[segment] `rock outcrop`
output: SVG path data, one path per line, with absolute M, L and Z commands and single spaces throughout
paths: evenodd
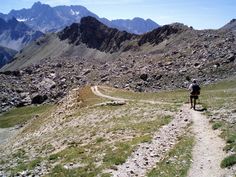
M 231 21 L 221 28 L 221 29 L 225 30 L 229 30 L 236 31 L 236 19 L 232 19 Z
M 73 23 L 70 27 L 66 27 L 63 31 L 58 34 L 60 39 L 64 40 L 68 39 L 70 43 L 77 45 L 82 44 L 80 43 L 86 44 L 88 48 L 93 48 L 101 51 L 108 52 L 116 52 L 120 49 L 122 42 L 129 40 L 136 36 L 128 33 L 124 31 L 123 32 L 119 31 L 116 29 L 110 28 L 106 26 L 94 18 L 92 17 L 86 17 L 81 19 L 81 23 L 79 24 Z

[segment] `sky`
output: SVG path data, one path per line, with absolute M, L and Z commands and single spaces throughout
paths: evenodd
M 43 3 L 48 4 L 53 7 L 59 5 L 80 5 L 84 6 L 89 10 L 96 14 L 100 17 L 104 17 L 110 19 L 131 19 L 135 17 L 140 17 L 146 19 L 150 18 L 160 25 L 171 24 L 169 23 L 179 22 L 183 23 L 189 26 L 192 26 L 196 29 L 216 29 L 221 27 L 230 21 L 231 19 L 236 18 L 236 0 L 39 0 Z M 18 10 L 24 8 L 30 8 L 37 0 L 1 0 L 0 11 L 2 13 L 8 13 L 12 9 Z

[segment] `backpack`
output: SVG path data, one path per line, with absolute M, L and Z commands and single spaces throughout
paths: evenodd
M 192 90 L 191 94 L 194 95 L 200 95 L 200 91 L 201 87 L 200 89 L 199 85 L 195 84 L 192 85 Z

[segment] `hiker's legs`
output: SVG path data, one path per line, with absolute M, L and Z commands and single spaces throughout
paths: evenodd
M 193 108 L 193 99 L 191 95 L 190 97 L 190 101 L 191 105 L 190 109 Z
M 193 107 L 195 111 L 196 102 L 196 98 L 194 98 L 194 104 Z

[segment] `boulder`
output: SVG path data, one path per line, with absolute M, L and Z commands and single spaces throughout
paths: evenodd
M 47 95 L 46 95 L 37 94 L 33 95 L 31 103 L 34 104 L 42 104 L 46 99 L 47 101 L 48 96 L 47 98 Z
M 148 78 L 148 74 L 144 73 L 140 75 L 140 79 L 144 80 L 145 82 Z
M 49 90 L 55 87 L 56 85 L 56 83 L 52 80 L 48 78 L 44 78 L 39 84 L 39 87 L 42 87 L 46 89 L 47 90 Z

